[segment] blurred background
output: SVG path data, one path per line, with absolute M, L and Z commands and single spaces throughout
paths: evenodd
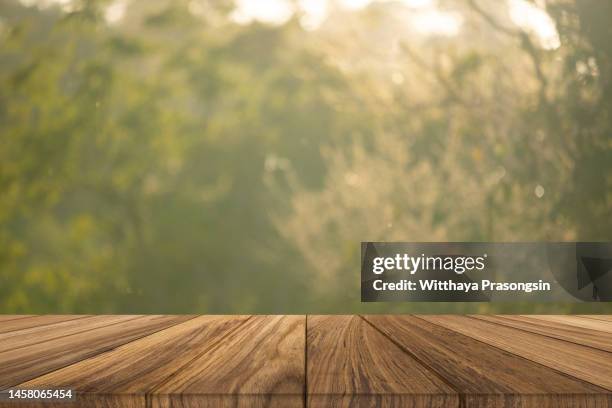
M 306 313 L 409 312 L 612 313 L 612 304 L 484 304 L 452 303 L 360 304 L 360 241 L 612 241 L 612 2 L 597 0 L 84 0 L 0 0 L 0 313 Z

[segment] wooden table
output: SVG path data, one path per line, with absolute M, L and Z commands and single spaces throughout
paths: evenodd
M 109 316 L 4 316 L 0 317 L 0 388 L 61 388 L 75 390 L 76 402 L 18 403 L 0 402 L 0 406 L 23 407 L 37 406 L 154 407 L 448 407 L 612 407 L 612 316 L 487 316 L 411 315 L 335 316 L 291 315 L 267 316 L 171 316 L 167 315 Z

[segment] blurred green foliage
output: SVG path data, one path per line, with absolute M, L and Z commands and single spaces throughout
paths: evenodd
M 463 15 L 463 30 L 455 36 L 417 36 L 397 29 L 393 3 L 375 3 L 361 12 L 336 12 L 317 31 L 303 29 L 297 16 L 282 25 L 238 24 L 231 19 L 232 2 L 199 0 L 196 14 L 193 1 L 131 0 L 121 21 L 110 23 L 105 17 L 109 1 L 85 0 L 47 7 L 13 0 L 0 0 L 0 311 L 4 313 L 221 313 L 492 312 L 612 312 L 612 305 L 359 304 L 359 246 L 361 240 L 463 240 L 486 241 L 533 240 L 612 240 L 612 5 L 596 0 L 548 0 L 546 9 L 556 25 L 561 45 L 551 50 L 541 46 L 533 34 L 517 28 L 508 19 L 504 2 L 440 1 L 440 6 Z

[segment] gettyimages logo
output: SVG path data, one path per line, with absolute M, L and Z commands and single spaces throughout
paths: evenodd
M 383 273 L 388 270 L 406 271 L 413 275 L 420 271 L 452 271 L 458 274 L 476 270 L 481 272 L 485 267 L 486 253 L 481 256 L 457 256 L 453 255 L 447 256 L 440 255 L 432 256 L 426 256 L 424 253 L 419 256 L 411 256 L 407 254 L 396 254 L 395 257 L 375 257 L 372 261 L 372 272 L 378 275 Z

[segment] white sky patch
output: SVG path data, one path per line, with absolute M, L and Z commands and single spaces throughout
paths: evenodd
M 112 24 L 119 22 L 124 16 L 126 11 L 127 5 L 127 0 L 115 0 L 106 8 L 105 13 L 105 19 L 107 23 Z
M 292 16 L 295 10 L 289 1 L 285 0 L 237 0 L 236 7 L 232 12 L 230 18 L 234 21 L 240 24 L 247 24 L 256 21 L 264 23 L 279 25 L 288 21 Z
M 554 22 L 544 9 L 524 0 L 509 0 L 509 12 L 511 20 L 518 26 L 527 31 L 535 34 L 539 39 L 542 47 L 546 49 L 557 49 L 560 45 L 560 39 Z
M 369 5 L 372 1 L 373 0 L 340 0 L 339 4 L 343 7 L 352 10 L 358 10 L 364 8 Z
M 283 24 L 289 20 L 296 11 L 300 11 L 300 23 L 306 30 L 316 30 L 327 18 L 330 11 L 330 0 L 299 0 L 295 2 L 288 0 L 238 0 L 235 8 L 231 14 L 231 19 L 240 24 L 248 24 L 254 21 L 277 25 Z M 411 25 L 416 31 L 422 34 L 452 36 L 458 33 L 464 21 L 459 13 L 444 12 L 437 9 L 434 0 L 378 0 L 380 2 L 396 2 L 413 11 L 414 13 L 406 23 Z M 377 1 L 375 0 L 339 0 L 338 4 L 345 9 L 356 11 L 364 8 Z
M 411 18 L 411 22 L 414 29 L 421 34 L 427 34 L 447 36 L 454 36 L 458 34 L 463 23 L 463 19 L 461 15 L 457 13 L 448 12 L 444 12 L 434 9 L 427 9 L 416 13 Z
M 357 10 L 362 9 L 375 2 L 374 0 L 340 0 L 339 3 L 342 7 L 352 10 Z M 403 5 L 410 8 L 417 8 L 429 6 L 433 5 L 433 0 L 379 0 L 379 2 L 398 2 Z
M 433 0 L 401 0 L 400 2 L 407 7 L 411 8 L 415 8 L 432 7 L 433 5 Z
M 318 28 L 326 19 L 328 15 L 328 0 L 299 0 L 299 6 L 303 16 L 300 19 L 300 23 L 306 30 L 313 30 Z

